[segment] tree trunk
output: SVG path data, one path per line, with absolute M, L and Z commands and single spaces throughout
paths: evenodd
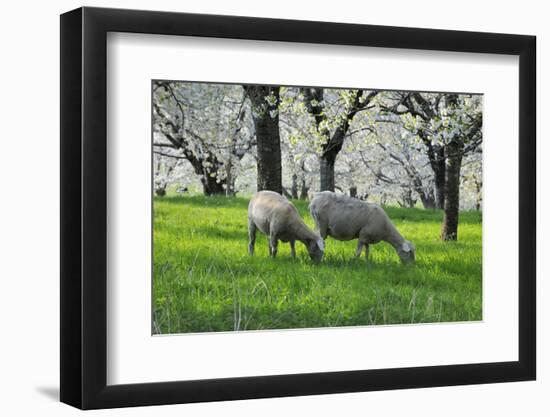
M 327 121 L 327 117 L 324 111 L 324 104 L 322 104 L 324 96 L 324 90 L 321 88 L 303 88 L 301 90 L 305 100 L 305 104 L 310 114 L 314 116 L 318 131 L 327 140 L 323 146 L 323 152 L 320 157 L 320 191 L 335 191 L 335 173 L 334 171 L 336 158 L 343 146 L 344 140 L 355 114 L 369 105 L 371 101 L 379 93 L 373 90 L 364 98 L 365 90 L 360 90 L 356 92 L 353 103 L 346 109 L 346 113 L 338 122 L 338 124 L 331 137 L 330 131 L 323 123 Z
M 154 114 L 163 120 L 158 123 L 164 126 L 162 133 L 174 149 L 179 149 L 192 166 L 195 172 L 199 176 L 203 187 L 203 191 L 206 196 L 215 195 L 222 195 L 226 193 L 226 188 L 227 180 L 218 180 L 218 173 L 224 169 L 224 165 L 212 151 L 204 149 L 199 152 L 193 152 L 188 140 L 187 136 L 201 140 L 200 136 L 193 132 L 184 131 L 183 126 L 178 123 L 173 123 L 167 113 L 157 104 L 153 103 Z M 231 166 L 229 166 L 227 173 L 232 185 L 235 179 L 232 179 L 230 174 Z M 163 83 L 164 89 L 169 92 L 168 83 Z M 181 116 L 183 117 L 183 111 L 180 105 Z M 228 190 L 231 191 L 231 186 Z
M 335 166 L 336 158 L 343 146 L 345 136 L 348 130 L 352 115 L 342 123 L 342 125 L 338 126 L 328 141 L 324 146 L 324 150 L 320 158 L 320 191 L 335 191 Z
M 435 181 L 435 189 L 436 195 L 435 204 L 435 208 L 440 209 L 444 209 L 445 199 L 446 185 L 445 162 L 443 161 L 437 163 L 438 167 L 434 173 Z
M 334 168 L 335 158 L 336 154 L 334 157 L 324 154 L 319 158 L 320 164 L 320 191 L 330 191 L 334 192 L 335 188 L 335 172 Z
M 441 240 L 458 240 L 459 206 L 460 172 L 461 169 L 463 142 L 453 141 L 446 146 L 447 154 L 447 161 L 444 210 L 444 216 L 442 225 Z
M 414 180 L 414 189 L 418 195 L 425 209 L 432 209 L 432 210 L 436 208 L 436 203 L 434 195 L 432 190 L 426 190 L 419 179 Z
M 418 194 L 425 209 L 435 209 L 436 204 L 434 195 L 433 190 L 429 190 L 425 188 L 422 182 L 421 178 L 416 171 L 417 170 L 411 171 L 407 170 L 411 178 L 414 191 Z
M 269 190 L 282 193 L 282 178 L 281 155 L 278 121 L 278 116 L 274 117 L 266 116 L 267 117 L 257 118 L 255 122 L 256 129 L 258 162 L 257 165 L 257 185 L 258 191 L 263 190 Z
M 477 194 L 476 203 L 476 210 L 479 211 L 481 210 L 482 198 L 482 193 L 481 191 L 482 185 L 481 181 L 477 181 L 477 179 L 475 182 Z
M 226 196 L 233 196 L 235 195 L 235 191 L 234 187 L 235 183 L 235 179 L 232 172 L 233 166 L 231 159 L 230 157 L 226 165 L 226 175 L 225 184 L 226 182 L 225 192 Z
M 184 149 L 187 155 L 187 159 L 193 167 L 195 172 L 200 178 L 203 189 L 204 196 L 221 195 L 226 194 L 227 179 L 219 179 L 216 173 L 223 168 L 222 162 L 217 159 L 215 155 L 209 152 L 206 155 L 205 159 L 198 159 L 190 152 Z
M 426 193 L 421 193 L 419 195 L 424 208 L 426 209 L 430 209 L 432 210 L 436 208 L 436 202 L 434 196 Z
M 446 164 L 445 147 L 438 145 L 433 145 L 431 142 L 427 133 L 422 131 L 420 135 L 427 147 L 427 153 L 431 168 L 434 174 L 435 190 L 435 208 L 440 209 L 444 209 L 445 195 L 445 188 L 446 176 L 445 178 Z
M 205 196 L 219 195 L 223 195 L 227 192 L 224 187 L 225 183 L 225 179 L 218 182 L 216 178 L 209 175 L 201 177 L 201 182 L 203 186 L 203 191 Z
M 403 199 L 400 203 L 398 200 L 398 204 L 402 207 L 408 208 L 412 208 L 416 205 L 416 201 L 418 201 L 413 198 L 413 193 L 412 189 L 405 189 L 407 190 L 403 190 L 401 198 Z
M 298 193 L 297 176 L 298 175 L 294 174 L 292 176 L 291 193 L 292 199 L 298 199 Z
M 245 91 L 251 102 L 253 111 L 252 111 L 257 143 L 257 191 L 270 190 L 282 194 L 283 189 L 282 184 L 281 151 L 279 128 L 279 116 L 278 112 L 279 96 L 279 87 L 257 86 L 244 86 Z
M 299 198 L 302 200 L 307 200 L 308 196 L 309 187 L 307 185 L 305 179 L 302 179 L 301 185 L 301 189 Z

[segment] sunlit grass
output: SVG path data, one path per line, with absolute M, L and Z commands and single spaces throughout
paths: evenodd
M 477 212 L 461 212 L 458 242 L 440 242 L 439 237 L 442 212 L 417 209 L 386 208 L 387 212 L 403 235 L 416 245 L 417 261 L 415 266 L 402 266 L 393 248 L 385 243 L 371 245 L 369 261 L 354 258 L 356 241 L 341 242 L 328 238 L 324 261 L 317 266 L 310 261 L 304 246 L 297 241 L 297 259 L 291 259 L 289 245 L 281 243 L 275 261 L 268 256 L 268 245 L 265 236 L 258 234 L 255 255 L 251 258 L 247 252 L 247 199 L 240 198 L 189 196 L 168 196 L 154 200 L 154 246 L 153 309 L 155 333 L 172 333 L 299 328 L 407 323 L 423 323 L 482 320 L 482 286 L 481 215 Z M 314 226 L 305 201 L 295 201 L 296 205 L 308 225 Z

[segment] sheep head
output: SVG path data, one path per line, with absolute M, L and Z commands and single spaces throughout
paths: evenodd
M 309 239 L 306 243 L 307 249 L 310 257 L 313 261 L 317 263 L 321 261 L 323 257 L 325 246 L 324 242 L 320 235 L 318 235 L 313 239 Z
M 398 245 L 397 252 L 399 257 L 404 264 L 411 264 L 415 262 L 415 249 L 414 245 L 410 242 L 408 241 L 404 241 L 399 247 Z

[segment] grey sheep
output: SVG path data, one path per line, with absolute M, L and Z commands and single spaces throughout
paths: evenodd
M 257 228 L 269 238 L 269 252 L 272 257 L 276 257 L 278 242 L 279 240 L 290 243 L 292 257 L 296 257 L 295 246 L 295 240 L 301 241 L 305 245 L 312 260 L 316 262 L 320 262 L 323 256 L 324 248 L 324 242 L 320 235 L 308 228 L 300 216 L 295 206 L 283 196 L 275 192 L 269 191 L 259 191 L 251 198 L 248 209 L 249 254 L 253 256 Z
M 328 191 L 324 191 L 316 194 L 310 203 L 310 212 L 323 239 L 330 235 L 335 239 L 344 241 L 358 239 L 358 243 L 355 255 L 360 257 L 363 247 L 365 248 L 365 255 L 368 259 L 369 245 L 384 241 L 390 243 L 395 249 L 399 257 L 403 263 L 411 263 L 415 261 L 415 248 L 413 244 L 403 238 L 382 208 L 375 204 L 364 202 L 354 198 Z

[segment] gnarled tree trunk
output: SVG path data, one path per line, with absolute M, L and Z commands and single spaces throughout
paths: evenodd
M 418 193 L 419 195 L 424 208 L 426 209 L 430 209 L 432 210 L 436 208 L 436 203 L 433 194 L 429 194 L 425 192 L 421 192 L 423 193 Z
M 172 155 L 164 154 L 158 151 L 154 152 L 161 155 L 178 159 L 187 159 L 192 166 L 195 172 L 200 178 L 203 188 L 204 194 L 208 196 L 213 195 L 225 194 L 225 189 L 226 179 L 219 179 L 217 173 L 223 170 L 224 165 L 213 152 L 206 150 L 200 153 L 193 152 L 188 140 L 188 135 L 204 142 L 196 133 L 184 129 L 182 125 L 173 122 L 168 113 L 157 104 L 153 103 L 154 114 L 164 136 L 170 143 L 162 145 L 175 149 L 180 150 L 182 155 Z M 171 90 L 167 82 L 163 86 L 169 93 Z M 183 110 L 181 106 L 179 108 L 183 118 Z M 174 101 L 178 99 L 173 95 Z M 160 146 L 158 143 L 153 146 Z
M 225 191 L 224 185 L 225 181 L 218 182 L 215 177 L 208 176 L 204 176 L 200 179 L 203 186 L 203 191 L 206 196 L 218 195 L 222 195 L 226 194 L 226 189 Z
M 206 154 L 206 158 L 202 159 L 198 159 L 190 152 L 184 151 L 187 155 L 187 159 L 193 167 L 195 172 L 200 178 L 201 183 L 203 187 L 203 192 L 205 196 L 220 195 L 226 194 L 225 186 L 227 185 L 227 178 L 218 178 L 217 172 L 223 168 L 223 163 L 217 159 L 215 155 L 209 152 Z
M 373 91 L 364 96 L 366 92 L 362 90 L 357 91 L 353 102 L 339 122 L 332 135 L 324 125 L 328 117 L 324 112 L 324 90 L 321 88 L 303 88 L 302 92 L 304 96 L 306 107 L 315 120 L 319 132 L 326 140 L 323 146 L 323 151 L 319 158 L 320 166 L 320 191 L 335 191 L 335 164 L 336 158 L 343 146 L 344 140 L 355 114 L 359 111 L 367 107 L 379 92 Z

